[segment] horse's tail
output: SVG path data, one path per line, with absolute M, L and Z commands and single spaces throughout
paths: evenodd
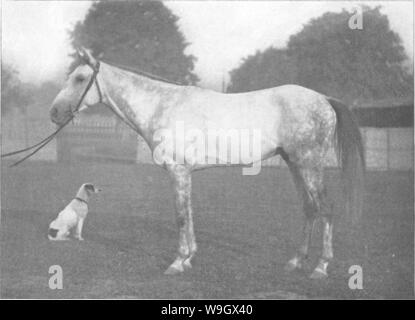
M 339 165 L 342 170 L 342 179 L 346 200 L 346 212 L 351 215 L 353 224 L 357 223 L 361 217 L 363 204 L 364 179 L 365 167 L 365 159 L 364 148 L 361 134 L 357 122 L 348 107 L 340 101 L 330 97 L 326 98 L 335 111 L 337 120 L 335 131 L 335 143 Z

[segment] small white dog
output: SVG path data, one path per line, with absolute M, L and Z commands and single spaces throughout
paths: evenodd
M 70 231 L 75 227 L 74 237 L 79 240 L 83 240 L 82 233 L 83 224 L 88 212 L 88 201 L 91 194 L 100 192 L 101 190 L 97 188 L 91 183 L 85 183 L 80 188 L 74 199 L 59 213 L 57 218 L 50 223 L 48 233 L 49 240 L 69 240 Z

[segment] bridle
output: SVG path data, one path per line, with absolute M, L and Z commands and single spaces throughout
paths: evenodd
M 30 150 L 35 149 L 27 155 L 21 159 L 13 163 L 10 167 L 16 166 L 22 162 L 29 158 L 36 153 L 50 142 L 65 126 L 73 120 L 76 114 L 79 110 L 82 103 L 88 92 L 95 82 L 99 97 L 99 103 L 103 103 L 103 97 L 101 88 L 97 80 L 97 76 L 99 72 L 100 64 L 98 60 L 95 66 L 86 61 L 87 65 L 93 69 L 93 73 L 87 85 L 76 106 L 71 112 L 70 117 L 62 124 L 51 134 L 47 137 L 41 141 L 29 147 L 1 155 L 1 159 L 2 158 L 22 153 Z
M 89 91 L 93 84 L 95 83 L 98 92 L 99 98 L 98 104 L 99 103 L 103 103 L 103 97 L 101 88 L 97 79 L 100 67 L 100 61 L 97 60 L 97 63 L 94 65 L 88 62 L 86 62 L 86 66 L 87 64 L 93 71 L 93 73 L 75 109 L 71 111 L 71 116 L 74 116 L 78 112 L 81 105 L 86 95 Z
M 70 111 L 70 117 L 62 124 L 51 134 L 47 137 L 41 141 L 29 147 L 4 154 L 1 155 L 1 159 L 2 158 L 18 154 L 34 149 L 34 150 L 27 155 L 21 159 L 13 163 L 10 167 L 16 166 L 22 162 L 29 158 L 40 150 L 45 146 L 68 124 L 75 118 L 75 116 L 80 110 L 82 103 L 93 84 L 95 83 L 97 90 L 99 98 L 98 103 L 103 104 L 107 107 L 123 122 L 127 125 L 133 130 L 137 133 L 140 134 L 139 130 L 128 119 L 124 119 L 119 113 L 121 112 L 116 110 L 116 106 L 114 106 L 110 103 L 104 102 L 102 90 L 97 78 L 98 74 L 100 70 L 100 61 L 96 59 L 96 64 L 92 64 L 89 60 L 82 59 L 93 71 L 92 75 L 88 83 L 75 108 Z M 129 71 L 138 73 L 159 80 L 176 84 L 175 82 L 169 81 L 161 77 L 130 68 L 123 67 Z M 108 62 L 104 62 L 112 65 L 116 66 Z
M 84 97 L 87 93 L 94 82 L 96 86 L 99 97 L 99 99 L 98 103 L 103 104 L 111 110 L 116 116 L 133 130 L 137 133 L 140 134 L 136 127 L 127 120 L 121 117 L 115 107 L 110 104 L 112 103 L 108 103 L 104 102 L 103 97 L 102 90 L 100 86 L 98 81 L 97 76 L 99 72 L 100 65 L 100 61 L 97 60 L 97 62 L 95 66 L 87 62 L 86 63 L 87 65 L 93 69 L 93 74 L 87 86 L 83 96 L 78 104 L 76 109 L 72 114 L 72 115 L 78 111 Z

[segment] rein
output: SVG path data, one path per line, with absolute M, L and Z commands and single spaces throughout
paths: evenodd
M 10 167 L 16 166 L 32 156 L 44 147 L 51 141 L 52 141 L 59 132 L 70 122 L 74 119 L 75 115 L 79 110 L 82 103 L 86 95 L 90 89 L 94 82 L 95 82 L 99 96 L 99 103 L 101 103 L 108 107 L 116 116 L 133 130 L 137 133 L 140 134 L 138 130 L 128 121 L 122 117 L 114 107 L 109 104 L 103 102 L 103 98 L 102 91 L 99 84 L 97 80 L 97 76 L 99 71 L 100 66 L 100 62 L 98 60 L 96 66 L 92 65 L 93 64 L 87 62 L 87 65 L 93 69 L 93 73 L 91 78 L 83 93 L 76 106 L 74 110 L 71 110 L 70 118 L 51 134 L 45 138 L 41 141 L 29 147 L 11 152 L 0 155 L 2 159 L 3 158 L 18 154 L 34 149 L 34 150 L 19 160 L 13 163 Z M 171 81 L 166 79 L 143 71 L 128 67 L 124 66 L 118 66 L 112 63 L 105 61 L 103 62 L 118 68 L 151 78 L 155 80 L 163 81 L 169 83 L 179 85 L 184 85 L 184 84 Z
M 32 156 L 48 144 L 68 123 L 72 121 L 79 109 L 86 95 L 94 82 L 96 83 L 99 96 L 99 102 L 102 103 L 102 93 L 97 81 L 96 78 L 99 71 L 99 61 L 97 66 L 92 66 L 91 64 L 87 64 L 93 69 L 93 74 L 80 99 L 74 110 L 71 110 L 71 114 L 70 118 L 51 134 L 47 137 L 41 141 L 29 147 L 11 152 L 1 155 L 1 159 L 2 158 L 22 153 L 36 148 L 35 150 L 30 153 L 19 160 L 13 163 L 10 167 L 18 166 L 19 164 Z

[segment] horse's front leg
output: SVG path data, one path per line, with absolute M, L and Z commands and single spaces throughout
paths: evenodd
M 176 259 L 165 272 L 165 274 L 175 274 L 184 271 L 185 268 L 191 268 L 191 260 L 196 251 L 197 247 L 194 234 L 191 201 L 191 172 L 183 166 L 171 166 L 168 169 L 173 180 L 175 196 L 176 214 L 176 218 L 179 231 L 179 238 L 178 255 Z

